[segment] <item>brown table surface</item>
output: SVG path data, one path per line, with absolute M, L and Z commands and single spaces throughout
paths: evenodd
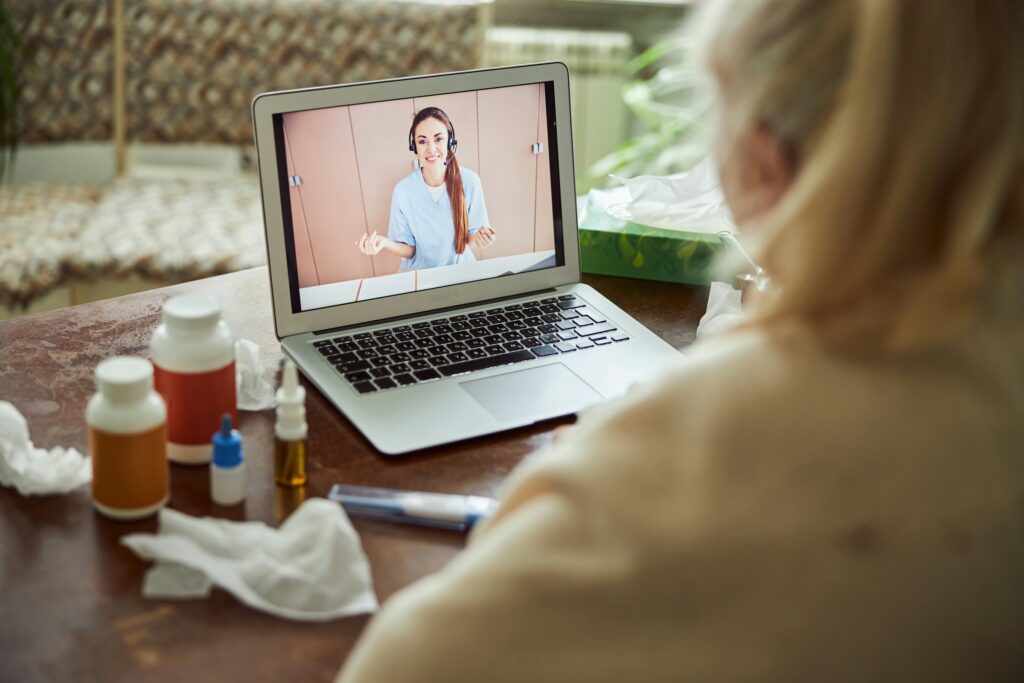
M 125 532 L 156 532 L 156 518 L 131 523 L 110 521 L 93 512 L 88 485 L 62 496 L 22 497 L 12 488 L 0 487 L 0 681 L 62 680 L 331 680 L 367 622 L 366 615 L 317 624 L 287 621 L 247 608 L 220 589 L 204 600 L 172 601 L 146 600 L 141 595 L 142 578 L 149 565 L 117 542 Z M 281 359 L 273 327 L 266 268 L 255 269 L 0 323 L 0 399 L 12 402 L 26 418 L 36 447 L 66 446 L 86 451 L 85 404 L 95 390 L 93 370 L 104 357 L 127 354 L 148 357 L 148 344 L 166 298 L 183 293 L 203 293 L 219 300 L 232 333 L 260 344 L 266 363 Z M 424 490 L 489 495 L 525 455 L 549 443 L 552 429 L 570 419 L 557 420 L 395 459 L 382 457 L 306 380 L 309 433 L 308 486 L 295 492 L 274 486 L 272 472 L 274 411 L 239 413 L 248 465 L 247 500 L 236 509 L 217 508 L 210 501 L 207 468 L 172 465 L 170 507 L 192 515 L 257 520 L 276 526 L 307 496 L 323 496 L 337 482 Z M 373 569 L 374 586 L 381 602 L 402 587 L 444 566 L 465 546 L 464 534 L 365 520 L 353 520 Z M 585 280 L 678 349 L 690 343 L 707 301 L 706 288 L 588 275 Z

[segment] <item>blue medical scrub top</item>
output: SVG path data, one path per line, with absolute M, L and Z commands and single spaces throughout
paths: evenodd
M 454 228 L 450 201 L 446 190 L 435 203 L 420 170 L 416 169 L 396 184 L 393 192 L 388 229 L 388 239 L 415 247 L 415 252 L 412 259 L 402 259 L 400 270 L 413 270 L 475 261 L 475 257 L 469 247 L 460 255 L 455 253 Z M 460 168 L 466 200 L 469 222 L 468 229 L 471 236 L 483 226 L 490 226 L 485 204 L 481 181 L 478 174 L 464 167 Z

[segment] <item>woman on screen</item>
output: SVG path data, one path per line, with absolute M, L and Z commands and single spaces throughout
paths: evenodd
M 417 155 L 419 167 L 396 184 L 393 192 L 387 237 L 376 233 L 364 234 L 355 244 L 363 254 L 373 256 L 385 250 L 402 258 L 400 270 L 414 270 L 473 262 L 475 257 L 469 247 L 487 247 L 495 241 L 495 232 L 489 225 L 480 177 L 471 170 L 461 168 L 456 156 L 457 142 L 453 125 L 444 111 L 436 107 L 427 107 L 416 113 L 409 131 L 409 149 Z

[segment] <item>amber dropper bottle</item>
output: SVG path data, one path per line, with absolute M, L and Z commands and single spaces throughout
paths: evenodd
M 306 412 L 304 406 L 305 390 L 298 382 L 297 368 L 291 359 L 285 361 L 282 383 L 276 394 L 275 455 L 275 482 L 279 485 L 291 487 L 303 486 L 307 482 L 306 465 L 307 433 Z

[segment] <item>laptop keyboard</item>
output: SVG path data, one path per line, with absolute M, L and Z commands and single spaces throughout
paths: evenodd
M 314 341 L 313 345 L 359 393 L 368 393 L 421 383 L 535 359 L 576 352 L 628 340 L 628 335 L 620 331 L 598 311 L 576 295 L 568 294 L 436 319 Z

